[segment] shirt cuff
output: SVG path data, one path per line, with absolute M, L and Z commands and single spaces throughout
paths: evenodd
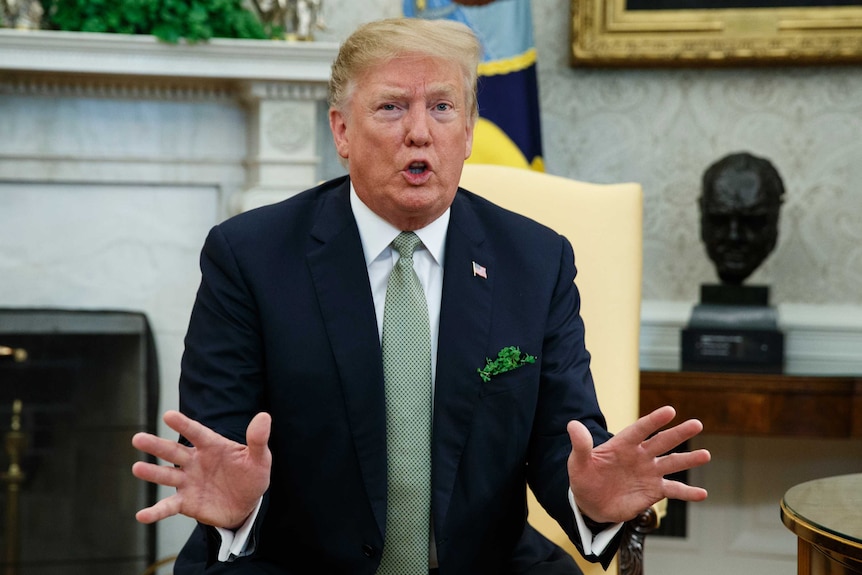
M 250 536 L 255 522 L 260 510 L 263 498 L 261 496 L 254 510 L 243 525 L 239 529 L 235 531 L 219 527 L 215 527 L 221 538 L 221 541 L 217 558 L 219 562 L 231 562 L 237 558 L 249 555 L 254 552 L 255 548 L 254 541 L 250 541 Z
M 568 489 L 568 496 L 569 502 L 575 517 L 585 557 L 591 556 L 598 557 L 603 553 L 616 535 L 623 526 L 623 523 L 612 524 L 608 527 L 594 535 L 591 530 L 586 524 L 585 520 L 576 503 L 571 489 Z

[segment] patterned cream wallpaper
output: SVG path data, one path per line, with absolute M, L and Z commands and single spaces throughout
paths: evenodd
M 642 182 L 645 192 L 644 299 L 694 301 L 698 296 L 698 284 L 718 279 L 700 241 L 697 204 L 701 175 L 710 163 L 731 152 L 746 151 L 769 158 L 781 174 L 786 187 L 778 247 L 748 282 L 772 284 L 773 301 L 779 303 L 862 304 L 862 67 L 792 67 L 670 70 L 578 70 L 568 66 L 568 0 L 536 0 L 533 4 L 539 62 L 545 148 L 548 170 L 574 178 L 598 181 L 632 180 Z
M 718 280 L 699 238 L 697 201 L 702 173 L 710 163 L 731 152 L 746 151 L 771 159 L 786 186 L 778 247 L 748 282 L 771 284 L 773 303 L 843 304 L 862 305 L 862 67 L 787 67 L 707 69 L 575 69 L 568 66 L 569 0 L 533 0 L 546 160 L 548 172 L 595 182 L 639 181 L 645 189 L 644 300 L 696 301 L 700 284 Z M 340 18 L 327 38 L 337 40 L 359 21 L 400 14 L 400 0 L 367 2 L 360 11 L 351 0 L 330 0 L 325 11 Z

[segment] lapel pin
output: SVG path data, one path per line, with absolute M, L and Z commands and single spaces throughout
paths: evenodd
M 474 278 L 477 276 L 487 280 L 487 271 L 485 267 L 473 261 L 472 264 L 472 270 Z

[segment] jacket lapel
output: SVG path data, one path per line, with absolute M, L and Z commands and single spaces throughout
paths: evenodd
M 381 535 L 384 531 L 386 511 L 386 468 L 385 404 L 381 355 L 373 302 L 359 233 L 349 205 L 349 183 L 344 184 L 324 201 L 312 232 L 313 244 L 308 253 L 308 263 L 342 385 L 349 422 L 367 492 Z
M 432 455 L 433 469 L 433 507 L 435 526 L 444 526 L 461 456 L 472 422 L 474 412 L 481 388 L 481 380 L 476 370 L 483 365 L 490 329 L 495 257 L 487 243 L 484 228 L 470 204 L 459 191 L 453 203 L 447 237 L 435 389 L 435 400 Z M 473 274 L 473 262 L 486 268 L 486 278 Z

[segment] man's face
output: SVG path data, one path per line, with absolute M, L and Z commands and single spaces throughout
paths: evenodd
M 778 232 L 777 226 L 779 205 L 764 190 L 758 175 L 755 171 L 727 169 L 716 178 L 711 188 L 704 191 L 701 218 L 701 234 L 709 256 L 715 264 L 719 276 L 724 283 L 741 284 L 766 258 L 775 246 Z
M 344 111 L 330 110 L 330 124 L 338 154 L 348 160 L 350 177 L 359 198 L 376 213 L 401 230 L 414 230 L 426 226 L 442 214 L 452 202 L 459 182 L 464 160 L 469 157 L 472 148 L 473 122 L 467 104 L 463 77 L 458 65 L 446 60 L 416 55 L 395 59 L 370 68 L 356 78 L 355 87 Z

